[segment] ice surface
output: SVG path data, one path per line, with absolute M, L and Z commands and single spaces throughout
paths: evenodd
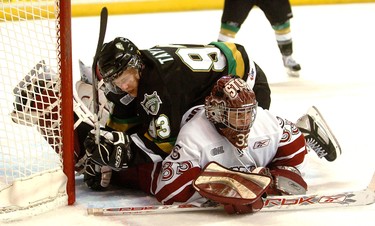
M 375 114 L 374 105 L 375 90 L 374 73 L 375 34 L 370 27 L 363 25 L 375 20 L 375 3 L 353 4 L 310 6 L 301 6 L 293 7 L 294 17 L 291 22 L 294 44 L 294 57 L 302 65 L 301 78 L 287 78 L 272 30 L 260 9 L 253 9 L 237 36 L 237 41 L 246 47 L 250 55 L 263 69 L 267 74 L 272 91 L 271 111 L 292 121 L 296 120 L 312 105 L 317 106 L 335 134 L 341 145 L 343 153 L 334 163 L 317 159 L 312 152 L 306 176 L 309 186 L 309 193 L 353 190 L 365 188 L 374 171 L 375 150 L 372 142 L 375 125 L 373 118 Z M 77 200 L 75 205 L 65 207 L 37 216 L 11 223 L 10 225 L 25 225 L 29 226 L 52 225 L 56 226 L 69 225 L 111 225 L 153 226 L 162 225 L 213 225 L 217 226 L 224 225 L 279 225 L 301 225 L 308 226 L 312 225 L 371 226 L 375 225 L 374 217 L 375 205 L 343 208 L 296 211 L 257 213 L 253 215 L 230 216 L 220 212 L 199 212 L 143 215 L 101 216 L 88 216 L 85 209 L 89 206 L 127 204 L 131 205 L 156 203 L 152 197 L 126 190 L 109 192 L 105 195 L 89 191 L 83 184 L 82 179 L 77 179 Z M 159 44 L 197 43 L 204 44 L 217 39 L 220 24 L 221 10 L 188 12 L 145 14 L 109 17 L 105 42 L 117 36 L 129 37 L 139 48 L 147 48 Z M 72 19 L 73 47 L 73 60 L 74 76 L 79 77 L 78 59 L 82 59 L 85 63 L 90 65 L 97 45 L 99 25 L 99 17 L 89 17 Z

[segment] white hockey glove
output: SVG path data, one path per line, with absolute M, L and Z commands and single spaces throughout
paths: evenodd
M 113 169 L 116 170 L 126 169 L 132 161 L 134 157 L 133 153 L 130 147 L 130 140 L 129 136 L 122 132 L 115 131 L 111 132 L 103 130 L 100 130 L 100 138 L 99 145 L 95 143 L 95 132 L 93 129 L 88 135 L 84 142 L 85 150 L 89 160 L 101 166 L 108 166 Z
M 241 214 L 257 212 L 263 208 L 263 201 L 262 197 L 265 193 L 272 180 L 269 176 L 258 174 L 240 172 L 227 169 L 215 162 L 210 162 L 202 171 L 200 175 L 193 181 L 193 186 L 201 196 L 213 201 L 224 205 L 225 211 L 229 214 Z

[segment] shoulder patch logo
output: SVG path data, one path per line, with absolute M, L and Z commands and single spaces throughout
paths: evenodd
M 144 94 L 144 98 L 142 102 L 141 103 L 142 107 L 143 107 L 147 114 L 156 115 L 158 112 L 162 103 L 162 102 L 156 91 L 154 91 L 153 94 L 149 95 L 148 94 Z
M 256 149 L 265 147 L 269 145 L 270 141 L 270 139 L 266 139 L 264 140 L 258 141 L 254 143 L 253 149 Z

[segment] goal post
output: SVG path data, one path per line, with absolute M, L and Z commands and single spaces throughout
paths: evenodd
M 62 124 L 62 141 L 66 146 L 63 152 L 63 169 L 68 178 L 70 178 L 67 182 L 68 204 L 71 205 L 75 203 L 75 198 L 74 153 L 74 138 L 73 134 L 74 128 L 73 124 L 74 120 L 73 111 L 73 93 L 72 86 L 73 82 L 72 69 L 72 59 L 71 26 L 71 7 L 70 0 L 61 0 L 60 5 L 60 23 L 61 67 L 60 65 L 62 84 L 63 89 L 61 90 L 62 100 L 62 122 L 67 122 Z
M 74 151 L 74 133 L 72 64 L 71 35 L 71 0 L 1 0 L 0 5 L 0 221 L 6 221 L 38 214 L 60 206 L 73 204 L 75 200 Z

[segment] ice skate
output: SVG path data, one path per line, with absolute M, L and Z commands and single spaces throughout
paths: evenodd
M 316 107 L 312 106 L 308 111 L 306 115 L 302 116 L 301 118 L 297 120 L 296 125 L 301 131 L 304 134 L 307 146 L 311 149 L 315 151 L 319 158 L 324 158 L 328 161 L 332 162 L 341 154 L 341 150 L 340 146 L 338 142 L 325 121 L 320 113 Z
M 287 56 L 284 56 L 282 57 L 284 65 L 284 66 L 286 69 L 289 76 L 294 77 L 299 77 L 299 71 L 301 70 L 301 66 L 295 61 L 291 55 Z

